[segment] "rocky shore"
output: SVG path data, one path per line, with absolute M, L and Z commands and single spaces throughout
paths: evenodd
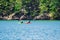
M 1 15 L 0 13 L 0 20 L 53 20 L 52 16 L 51 18 L 50 15 L 45 13 L 46 14 L 42 14 L 37 16 L 32 16 L 28 15 L 30 16 L 26 15 L 18 14 L 13 13 L 7 16 L 5 15 Z M 60 18 L 56 18 L 59 20 L 60 20 Z

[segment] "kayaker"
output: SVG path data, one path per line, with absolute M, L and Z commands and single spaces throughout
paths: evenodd
M 23 21 L 20 22 L 23 23 Z
M 27 24 L 31 23 L 30 22 L 30 20 L 25 23 Z

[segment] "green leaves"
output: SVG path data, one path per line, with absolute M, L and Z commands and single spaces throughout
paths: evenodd
M 19 11 L 21 9 L 22 5 L 22 1 L 20 0 L 16 0 L 15 3 L 15 11 Z
M 53 14 L 55 17 L 55 13 L 56 15 L 59 14 L 60 16 L 59 12 L 60 14 L 59 10 L 60 12 L 60 0 L 0 0 L 0 12 L 7 11 L 5 12 L 10 12 L 14 11 L 12 12 L 19 11 L 22 9 L 25 9 L 24 14 L 30 15 L 33 16 L 39 15 L 39 13 L 41 14 L 45 13 L 43 12 L 45 11 L 50 14 L 50 12 L 52 16 Z

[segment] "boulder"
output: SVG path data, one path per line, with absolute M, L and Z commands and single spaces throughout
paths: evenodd
M 4 15 L 3 20 L 8 20 L 9 19 L 6 15 L 5 17 Z
M 13 16 L 12 19 L 15 20 L 19 20 L 19 17 L 15 16 Z
M 41 16 L 39 15 L 40 16 L 35 16 L 34 19 L 40 19 Z
M 20 20 L 25 20 L 26 18 L 25 14 L 24 16 L 23 14 L 20 18 Z
M 41 20 L 49 20 L 50 18 L 48 15 L 44 14 L 40 15 L 39 15 L 34 18 L 34 19 Z
M 0 16 L 0 20 L 4 19 L 2 18 L 4 17 Z

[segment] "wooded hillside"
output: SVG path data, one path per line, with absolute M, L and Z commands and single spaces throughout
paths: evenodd
M 48 20 L 48 19 L 58 19 L 59 20 L 60 19 L 60 0 L 0 0 L 0 19 L 8 19 L 8 20 L 11 20 L 11 19 L 24 19 L 25 20 L 25 19 L 42 19 L 43 20 L 44 19 Z M 12 14 L 14 14 L 13 16 Z M 11 15 L 12 15 L 12 16 Z M 9 19 L 10 18 L 10 19 Z

